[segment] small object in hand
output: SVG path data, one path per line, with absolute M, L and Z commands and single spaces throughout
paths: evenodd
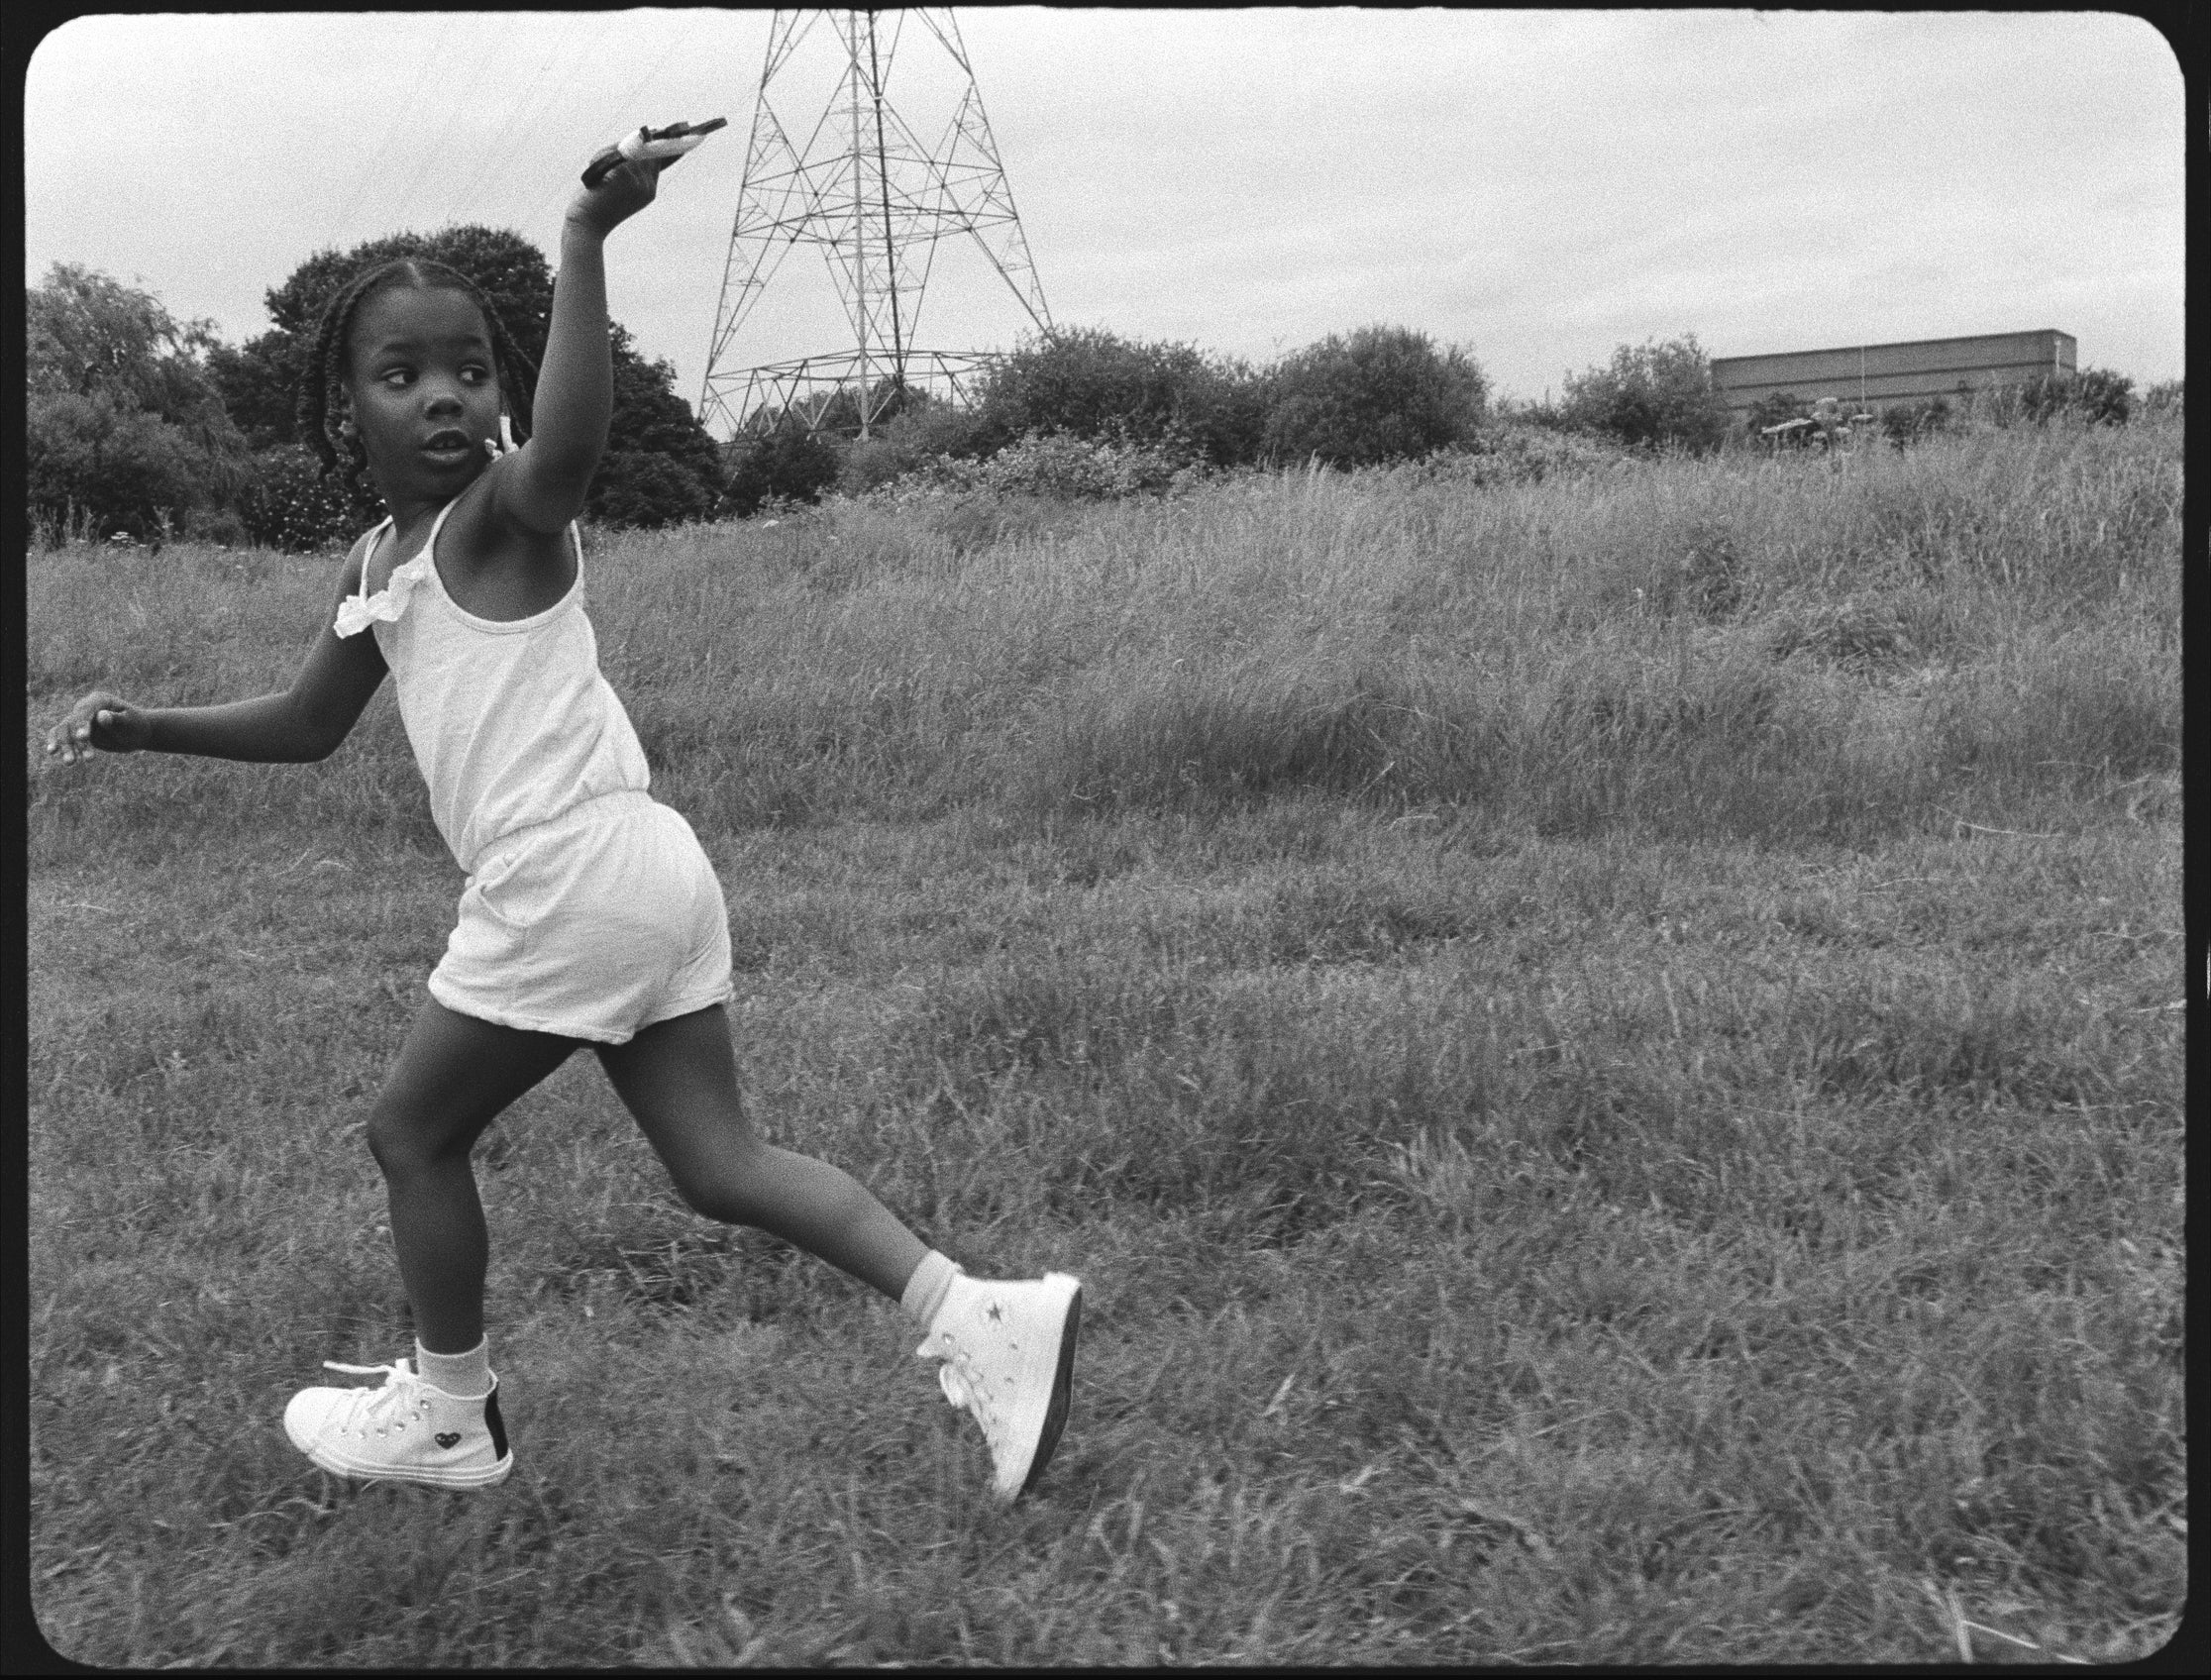
M 706 136 L 726 125 L 726 119 L 717 117 L 698 124 L 680 122 L 659 130 L 644 127 L 595 155 L 580 177 L 586 189 L 595 189 L 612 170 L 627 160 L 654 160 L 664 165 L 695 149 Z

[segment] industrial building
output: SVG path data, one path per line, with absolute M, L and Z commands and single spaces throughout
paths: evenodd
M 1765 396 L 1784 392 L 1805 400 L 1830 396 L 1870 409 L 1937 396 L 1953 397 L 1962 389 L 2018 384 L 2043 374 L 2070 375 L 2078 368 L 2074 337 L 2051 328 L 2045 330 L 1715 359 L 1710 363 L 1714 384 L 1725 394 L 1731 411 L 1739 417 Z

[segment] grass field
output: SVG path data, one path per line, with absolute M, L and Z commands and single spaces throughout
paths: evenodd
M 844 1164 L 972 1272 L 1080 1271 L 1087 1331 L 1068 1436 L 1037 1494 L 1007 1514 L 987 1505 L 980 1434 L 943 1403 L 895 1309 L 804 1256 L 685 1212 L 588 1059 L 577 1060 L 488 1133 L 478 1160 L 494 1239 L 489 1309 L 517 1470 L 479 1497 L 330 1484 L 284 1441 L 282 1404 L 327 1358 L 369 1363 L 406 1351 L 409 1333 L 361 1122 L 447 931 L 458 891 L 386 692 L 335 759 L 305 768 L 136 758 L 29 775 L 33 1576 L 41 1627 L 64 1655 L 111 1665 L 2116 1660 L 2158 1648 L 2184 1598 L 2178 420 L 2124 428 L 1986 431 L 1842 461 L 1653 461 L 1513 484 L 1430 472 L 1240 481 L 1164 502 L 842 504 L 782 523 L 607 538 L 586 561 L 603 663 L 726 884 L 739 973 L 733 1014 L 756 1118 L 778 1140 Z M 332 591 L 334 562 L 173 547 L 155 557 L 67 547 L 29 557 L 29 731 L 96 682 L 151 704 L 237 697 L 283 682 Z

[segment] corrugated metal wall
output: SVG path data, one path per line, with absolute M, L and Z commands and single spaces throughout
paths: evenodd
M 1713 378 L 1735 412 L 1742 412 L 1767 395 L 1783 391 L 1808 400 L 1828 395 L 1873 408 L 1989 385 L 2019 383 L 2044 373 L 2076 371 L 2076 342 L 2070 335 L 2050 328 L 2038 331 L 1753 356 L 1711 359 Z

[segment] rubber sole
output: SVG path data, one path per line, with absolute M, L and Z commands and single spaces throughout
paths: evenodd
M 512 1456 L 484 1471 L 458 1471 L 441 1473 L 400 1471 L 385 1467 L 355 1466 L 317 1449 L 304 1449 L 313 1464 L 329 1473 L 360 1482 L 399 1482 L 458 1491 L 470 1491 L 494 1486 L 504 1481 L 512 1470 Z
M 466 1491 L 497 1485 L 505 1480 L 514 1465 L 511 1451 L 487 1469 L 437 1472 L 432 1466 L 413 1472 L 352 1462 L 324 1446 L 299 1436 L 286 1418 L 286 1437 L 318 1468 L 334 1475 L 360 1482 L 391 1481 Z
M 1058 1444 L 1070 1407 L 1072 1371 L 1081 1318 L 1081 1291 L 1079 1283 L 1069 1301 L 1069 1309 L 1062 1330 L 1052 1393 L 1033 1459 L 1019 1491 L 1020 1495 L 1026 1495 L 1041 1477 Z

